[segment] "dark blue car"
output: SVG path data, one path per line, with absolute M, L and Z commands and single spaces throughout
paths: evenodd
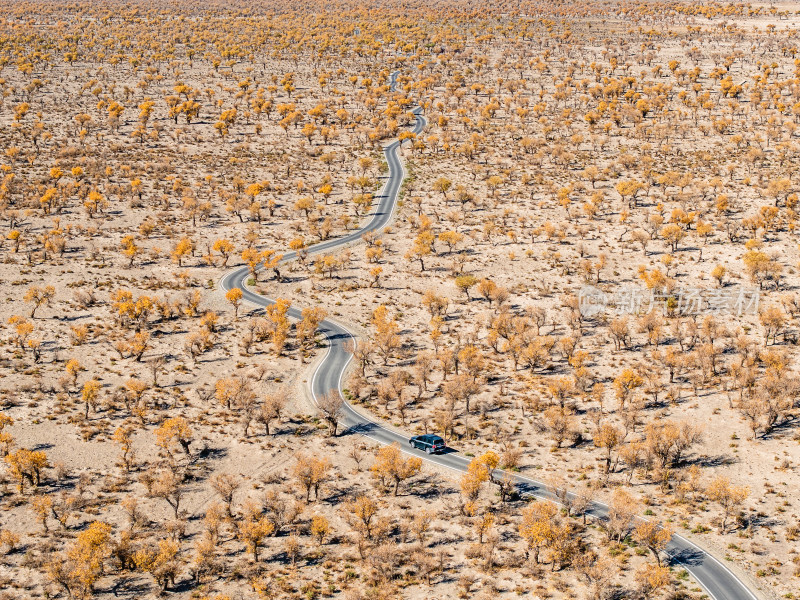
M 429 434 L 421 435 L 410 438 L 409 443 L 412 447 L 423 450 L 428 454 L 442 452 L 446 446 L 444 440 L 440 436 Z

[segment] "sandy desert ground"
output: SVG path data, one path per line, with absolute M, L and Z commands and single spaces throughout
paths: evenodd
M 667 565 L 658 552 L 670 531 L 685 536 L 723 560 L 761 599 L 800 597 L 798 314 L 797 163 L 800 104 L 799 5 L 666 2 L 529 3 L 423 2 L 336 3 L 33 3 L 14 0 L 0 21 L 0 282 L 5 300 L 0 306 L 0 598 L 111 597 L 245 598 L 702 598 L 704 592 L 680 565 Z M 325 347 L 314 328 L 325 315 L 347 324 L 361 337 L 344 394 L 361 411 L 400 431 L 441 434 L 451 447 L 476 459 L 466 475 L 435 467 L 351 434 L 331 436 L 306 388 Z M 363 221 L 386 173 L 381 147 L 400 135 L 407 177 L 389 229 L 341 251 L 278 266 L 278 255 L 349 233 Z M 614 506 L 610 523 L 585 521 L 580 501 L 567 509 L 521 498 L 486 478 L 489 463 Z M 231 268 L 250 263 L 255 273 L 249 289 L 309 310 L 303 322 L 290 322 L 279 307 L 262 313 L 221 290 L 219 280 Z M 586 310 L 587 285 L 610 301 L 627 288 L 658 299 L 635 310 Z M 412 106 L 423 106 L 428 125 L 420 136 L 405 136 Z M 634 513 L 664 527 L 654 531 L 632 523 Z M 398 92 L 388 90 L 393 71 L 399 71 Z

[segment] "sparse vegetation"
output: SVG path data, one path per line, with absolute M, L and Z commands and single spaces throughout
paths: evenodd
M 206 598 L 584 597 L 701 598 L 700 588 L 663 553 L 674 532 L 706 544 L 747 574 L 749 587 L 791 597 L 798 572 L 798 339 L 797 242 L 798 8 L 791 5 L 680 2 L 502 3 L 473 5 L 463 0 L 301 3 L 39 3 L 11 0 L 0 24 L 0 279 L 6 300 L 0 313 L 0 578 L 3 598 L 102 598 L 155 595 Z M 436 433 L 472 461 L 464 473 L 451 472 L 343 428 L 344 400 L 335 388 L 313 399 L 307 387 L 325 345 L 319 327 L 330 316 L 359 331 L 344 397 L 372 419 L 413 434 Z M 387 170 L 381 147 L 397 138 L 406 172 L 394 220 L 384 231 L 363 233 L 359 244 L 315 253 L 312 245 L 354 232 L 372 208 Z M 608 298 L 632 286 L 656 298 L 623 314 L 582 306 L 585 285 Z M 541 481 L 558 504 L 521 495 L 513 473 Z M 232 268 L 245 268 L 247 285 L 225 291 L 216 282 Z M 708 311 L 687 317 L 698 288 L 711 298 Z M 276 299 L 263 311 L 246 303 L 246 290 Z M 741 295 L 721 306 L 742 285 L 758 290 L 757 307 Z M 609 504 L 608 520 L 588 518 L 594 500 Z M 428 126 L 413 134 L 414 105 L 423 109 Z

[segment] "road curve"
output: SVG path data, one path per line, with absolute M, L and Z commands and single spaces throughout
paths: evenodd
M 683 566 L 714 600 L 758 600 L 757 596 L 720 561 L 676 533 L 665 550 L 672 564 Z M 399 154 L 400 141 L 394 141 L 383 148 L 389 169 L 388 177 L 379 195 L 370 219 L 362 228 L 342 237 L 322 242 L 307 249 L 309 256 L 362 241 L 361 236 L 366 232 L 382 230 L 391 221 L 405 173 Z M 318 329 L 328 340 L 328 351 L 312 375 L 310 389 L 314 399 L 331 390 L 343 390 L 342 380 L 352 356 L 345 348 L 346 341 L 356 342 L 356 337 L 344 325 L 325 319 Z M 443 467 L 459 472 L 465 472 L 471 460 L 451 450 L 439 455 L 430 455 L 409 446 L 408 437 L 391 430 L 356 411 L 351 405 L 345 403 L 340 423 L 348 432 L 359 434 L 382 444 L 397 443 L 406 452 Z M 221 279 L 221 286 L 225 291 L 239 287 L 243 293 L 243 300 L 260 307 L 270 306 L 274 301 L 250 291 L 246 285 L 249 273 L 247 266 L 230 271 Z M 509 471 L 521 494 L 558 501 L 543 483 Z M 608 516 L 608 506 L 594 502 L 587 514 L 602 520 Z M 419 134 L 427 123 L 420 106 L 412 109 L 417 119 L 411 131 Z M 290 318 L 301 319 L 301 310 L 292 306 L 287 313 Z M 284 255 L 283 263 L 297 259 L 297 252 L 290 252 Z M 398 72 L 393 72 L 390 78 L 391 90 L 395 90 Z M 503 473 L 498 470 L 495 477 Z

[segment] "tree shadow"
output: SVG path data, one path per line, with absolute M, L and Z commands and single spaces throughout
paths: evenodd
M 197 587 L 197 583 L 193 576 L 179 580 L 175 585 L 168 588 L 167 591 L 169 593 L 188 593 Z
M 207 446 L 203 448 L 193 456 L 195 462 L 198 460 L 206 460 L 204 459 L 217 460 L 222 459 L 228 455 L 228 450 L 225 448 L 215 448 Z
M 381 429 L 379 425 L 369 422 L 364 422 L 349 426 L 339 433 L 339 437 L 343 437 L 353 435 L 366 435 L 376 430 Z
M 700 566 L 704 563 L 705 555 L 699 548 L 689 547 L 679 551 L 667 552 L 669 558 L 666 564 L 673 565 L 681 565 L 689 567 L 696 566 Z
M 114 584 L 107 590 L 116 598 L 138 598 L 145 597 L 151 590 L 151 584 L 145 578 L 134 576 L 123 575 L 115 578 Z
M 731 456 L 723 455 L 710 456 L 702 455 L 689 459 L 682 460 L 682 463 L 686 465 L 696 465 L 702 467 L 715 467 L 732 465 L 737 463 L 739 460 Z
M 753 527 L 774 527 L 782 523 L 780 520 L 774 517 L 760 513 L 753 513 L 746 516 L 747 525 Z
M 355 498 L 358 494 L 357 486 L 353 484 L 345 487 L 338 487 L 319 500 L 319 502 L 333 506 L 337 506 L 350 499 Z
M 63 322 L 72 322 L 89 317 L 86 315 L 57 315 L 51 318 Z
M 761 434 L 760 439 L 770 439 L 790 432 L 796 424 L 797 419 L 790 415 L 783 421 L 772 426 L 771 431 Z

